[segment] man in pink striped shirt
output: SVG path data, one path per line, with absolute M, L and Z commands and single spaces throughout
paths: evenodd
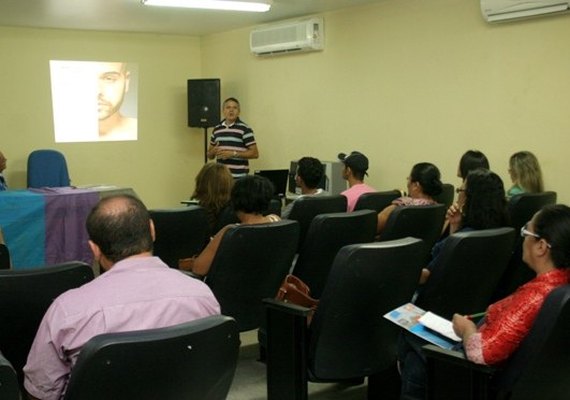
M 122 195 L 103 199 L 93 209 L 87 219 L 87 229 L 90 237 L 89 244 L 95 259 L 106 272 L 94 280 L 78 288 L 67 291 L 55 300 L 46 313 L 41 323 L 24 368 L 25 378 L 24 385 L 31 399 L 59 400 L 64 393 L 68 378 L 83 345 L 96 334 L 166 327 L 213 315 L 220 314 L 220 307 L 212 292 L 205 284 L 169 267 L 151 253 L 154 239 L 154 227 L 144 204 L 135 197 Z

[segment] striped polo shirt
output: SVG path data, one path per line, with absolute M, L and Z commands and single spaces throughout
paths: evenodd
M 210 144 L 214 146 L 219 143 L 219 149 L 226 150 L 235 151 L 239 154 L 241 152 L 246 151 L 248 147 L 256 143 L 253 131 L 250 127 L 238 118 L 233 124 L 229 126 L 223 121 L 213 129 L 210 140 Z M 249 163 L 248 159 L 236 157 L 237 158 L 217 159 L 217 162 L 226 165 L 234 178 L 239 178 L 245 176 L 249 173 Z

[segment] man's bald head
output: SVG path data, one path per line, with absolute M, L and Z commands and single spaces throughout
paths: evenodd
M 149 214 L 144 204 L 134 196 L 125 195 L 103 198 L 91 211 L 87 219 L 87 230 L 91 241 L 97 245 L 104 256 L 113 263 L 120 261 L 128 257 L 147 252 L 152 252 L 153 246 L 153 236 Z

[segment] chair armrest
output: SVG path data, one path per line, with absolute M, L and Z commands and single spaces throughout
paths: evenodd
M 427 345 L 422 347 L 422 351 L 426 357 L 426 373 L 427 377 L 426 394 L 428 400 L 443 399 L 484 399 L 491 398 L 491 379 L 496 368 L 490 366 L 477 364 L 470 361 L 464 356 L 463 352 L 443 349 L 433 345 Z
M 307 360 L 308 336 L 307 317 L 311 311 L 311 309 L 269 298 L 263 300 L 266 309 L 267 323 L 267 395 L 267 400 L 300 399 L 307 399 Z
M 267 298 L 263 300 L 263 304 L 264 303 L 268 312 L 280 312 L 301 317 L 305 317 L 309 315 L 312 309 L 293 304 L 271 298 Z
M 182 273 L 188 276 L 199 280 L 204 281 L 205 277 L 192 272 L 193 271 L 179 270 Z
M 422 347 L 422 350 L 427 358 L 432 358 L 440 361 L 449 363 L 460 367 L 469 369 L 478 372 L 486 374 L 493 374 L 497 369 L 496 367 L 474 363 L 466 358 L 463 352 L 444 349 L 430 344 Z

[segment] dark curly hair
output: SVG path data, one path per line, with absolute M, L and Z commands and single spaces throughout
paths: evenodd
M 570 207 L 559 204 L 545 206 L 542 210 L 537 213 L 534 218 L 534 232 L 546 241 L 551 247 L 551 258 L 556 268 L 565 268 L 570 267 Z
M 442 188 L 441 175 L 439 169 L 434 164 L 423 162 L 414 165 L 410 174 L 410 178 L 411 182 L 417 182 L 421 186 L 423 193 L 431 197 L 438 195 L 442 192 Z
M 304 157 L 298 160 L 297 167 L 297 175 L 302 179 L 305 184 L 309 189 L 313 189 L 317 188 L 323 177 L 324 173 L 324 167 L 322 163 L 317 159 L 312 157 Z
M 231 194 L 231 201 L 234 210 L 246 213 L 260 214 L 267 210 L 274 193 L 274 186 L 267 178 L 256 175 L 249 175 L 235 181 Z
M 465 192 L 466 198 L 463 208 L 463 216 L 462 225 L 476 230 L 496 228 L 510 225 L 504 187 L 502 180 L 498 175 L 486 169 L 480 168 L 472 171 L 467 175 Z

